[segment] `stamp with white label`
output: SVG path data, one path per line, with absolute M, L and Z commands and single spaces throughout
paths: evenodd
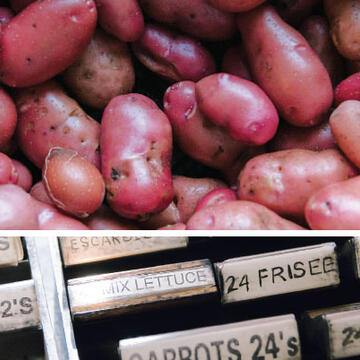
M 294 315 L 286 315 L 247 321 L 184 331 L 122 340 L 119 343 L 119 354 L 122 360 L 204 360 L 222 360 L 226 359 L 241 360 L 247 359 L 262 360 L 297 360 L 301 359 L 300 343 L 297 325 Z
M 357 280 L 360 280 L 360 239 L 359 237 L 355 237 L 348 241 L 346 245 L 346 255 L 349 259 L 352 264 L 354 273 Z
M 40 321 L 36 297 L 34 284 L 33 280 L 26 280 L 22 281 L 5 284 L 0 285 L 0 332 L 14 331 L 34 327 L 40 327 Z
M 0 237 L 0 267 L 11 266 L 18 266 L 19 261 L 23 260 L 24 255 L 21 241 L 20 237 Z
M 321 345 L 324 347 L 323 351 L 326 355 L 327 359 L 339 359 L 351 357 L 360 356 L 360 303 L 352 304 L 325 309 L 313 311 L 306 313 L 306 329 L 313 327 L 312 331 L 322 332 L 321 337 L 323 340 Z
M 207 259 L 153 267 L 100 275 L 90 276 L 68 280 L 68 290 L 71 310 L 74 318 L 84 319 L 108 316 L 125 312 L 151 305 L 159 305 L 174 301 L 184 300 L 188 298 L 215 294 L 217 290 L 211 264 Z
M 222 303 L 230 303 L 282 294 L 335 286 L 340 283 L 338 266 L 335 243 L 324 244 L 268 253 L 231 259 L 215 264 L 215 268 L 221 289 Z
M 182 248 L 186 248 L 188 244 L 188 237 L 162 237 L 140 236 L 105 236 L 101 237 L 93 236 L 83 236 L 81 237 L 64 237 L 60 238 L 61 247 L 64 259 L 65 266 L 69 266 L 107 260 L 124 257 L 175 249 Z

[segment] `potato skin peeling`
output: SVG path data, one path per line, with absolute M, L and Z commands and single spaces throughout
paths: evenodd
M 97 168 L 85 159 L 80 156 L 77 152 L 57 147 L 50 149 L 43 168 L 43 175 L 42 180 L 48 195 L 57 207 L 70 214 L 80 217 L 86 217 L 97 210 L 101 205 L 103 201 L 105 193 L 105 187 L 103 179 Z

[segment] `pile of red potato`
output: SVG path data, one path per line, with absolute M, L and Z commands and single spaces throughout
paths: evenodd
M 0 229 L 194 229 L 205 230 L 360 229 L 360 21 L 360 0 L 35 0 L 10 0 L 1 2 L 0 15 L 0 205 Z

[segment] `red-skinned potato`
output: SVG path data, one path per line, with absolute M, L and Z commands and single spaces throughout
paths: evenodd
M 199 39 L 214 41 L 230 39 L 235 32 L 236 25 L 234 15 L 229 13 L 223 12 L 210 5 L 207 0 L 140 0 L 140 3 L 145 13 L 158 22 L 167 24 Z
M 196 83 L 196 96 L 200 111 L 211 121 L 220 126 L 227 128 L 230 134 L 234 139 L 250 145 L 262 145 L 269 141 L 275 134 L 278 126 L 279 120 L 276 108 L 264 92 L 255 84 L 249 81 L 230 74 L 221 73 L 208 76 Z
M 360 72 L 359 72 L 350 76 L 341 82 L 335 89 L 335 101 L 336 105 L 338 105 L 343 102 L 349 100 L 355 100 L 359 101 L 360 99 Z
M 98 29 L 95 33 L 88 46 L 79 59 L 62 73 L 62 80 L 79 102 L 88 106 L 99 109 L 104 109 L 113 97 L 130 92 L 133 88 L 135 81 L 135 75 L 129 50 L 127 44 L 118 40 Z
M 14 164 L 10 158 L 6 155 L 2 153 L 0 153 L 0 184 L 10 184 L 8 183 L 17 184 L 18 182 L 18 173 L 16 168 Z
M 97 14 L 94 0 L 75 0 L 71 1 L 65 0 L 44 0 L 32 3 L 23 10 L 20 15 L 13 18 L 7 26 L 3 29 L 0 41 L 1 52 L 0 57 L 0 80 L 11 87 L 20 87 L 31 86 L 46 81 L 62 71 L 75 61 L 78 56 L 84 51 L 90 40 L 96 24 Z
M 281 16 L 286 22 L 291 24 L 295 26 L 299 24 L 302 20 L 310 14 L 313 8 L 316 4 L 320 2 L 320 0 L 275 0 L 274 3 L 278 11 Z
M 46 204 L 55 206 L 53 202 L 49 197 L 43 184 L 42 181 L 40 181 L 35 184 L 32 187 L 30 191 L 30 195 L 35 199 Z
M 139 229 L 135 224 L 130 221 L 121 218 L 116 214 L 108 207 L 104 203 L 96 212 L 92 214 L 83 221 L 91 230 L 137 230 Z
M 34 209 L 34 201 L 32 197 L 19 186 L 11 184 L 7 184 L 3 185 L 0 185 L 0 229 L 5 230 L 38 230 L 37 213 Z
M 238 26 L 242 35 L 243 42 L 253 77 L 260 86 L 272 100 L 284 119 L 295 126 L 307 127 L 316 125 L 322 121 L 328 112 L 333 100 L 333 94 L 332 85 L 326 69 L 310 46 L 300 33 L 283 21 L 271 6 L 261 6 L 245 14 L 238 14 Z
M 166 116 L 151 99 L 139 94 L 129 94 L 116 97 L 107 106 L 103 114 L 101 126 L 101 155 L 102 173 L 105 179 L 107 194 L 107 200 L 112 209 L 121 216 L 127 218 L 144 220 L 152 213 L 159 212 L 165 209 L 169 204 L 174 196 L 171 177 L 172 135 L 170 122 Z
M 76 151 L 55 147 L 49 150 L 42 172 L 42 181 L 49 196 L 56 206 L 67 213 L 80 217 L 86 217 L 97 210 L 102 204 L 105 194 L 105 186 L 104 181 L 100 172 L 96 167 L 87 160 L 79 155 Z
M 65 215 L 60 212 L 54 207 L 39 201 L 33 200 L 33 210 L 37 215 L 37 225 L 39 230 L 89 230 L 89 228 L 79 221 L 71 217 Z
M 15 131 L 16 126 L 17 122 L 17 113 L 15 105 L 12 99 L 4 90 L 0 88 L 0 148 L 5 147 L 12 137 Z
M 20 12 L 22 10 L 30 4 L 36 0 L 9 0 L 10 5 L 12 9 L 16 12 Z
M 12 159 L 12 162 L 18 175 L 18 178 L 16 184 L 17 185 L 21 187 L 26 191 L 29 192 L 31 188 L 32 184 L 32 175 L 28 168 L 20 162 L 16 160 Z
M 330 23 L 331 36 L 338 51 L 341 55 L 350 60 L 360 60 L 360 44 L 359 40 L 360 34 L 360 24 L 359 20 L 360 12 L 360 3 L 356 0 L 324 0 L 323 3 L 326 14 Z
M 242 200 L 253 201 L 262 204 L 282 216 L 300 220 L 304 218 L 304 211 L 307 200 L 317 191 L 330 184 L 345 180 L 355 176 L 357 173 L 352 164 L 337 150 L 332 149 L 319 152 L 300 149 L 293 149 L 264 154 L 254 158 L 249 161 L 239 175 L 238 197 Z
M 300 31 L 314 51 L 318 55 L 328 72 L 332 81 L 333 86 L 336 86 L 344 77 L 344 62 L 342 58 L 338 53 L 332 41 L 330 34 L 329 26 L 326 18 L 318 15 L 313 15 L 306 19 L 301 26 Z
M 144 21 L 141 9 L 137 0 L 123 0 L 119 1 L 109 0 L 95 0 L 97 6 L 100 26 L 106 31 L 122 41 L 129 42 L 136 41 L 142 33 L 144 28 Z
M 360 216 L 360 175 L 351 179 L 327 186 L 314 194 L 308 201 L 306 206 L 305 213 L 307 221 L 311 229 L 316 230 L 360 230 L 360 224 L 359 220 Z
M 201 113 L 196 99 L 195 88 L 195 83 L 190 81 L 183 81 L 170 86 L 167 90 L 164 96 L 164 110 L 170 121 L 173 127 L 174 136 L 180 148 L 192 158 L 206 165 L 219 169 L 225 169 L 231 167 L 246 146 L 240 142 L 235 140 L 229 135 L 225 129 L 213 123 Z
M 294 149 L 304 149 L 318 151 L 337 148 L 335 139 L 332 133 L 330 125 L 328 121 L 314 127 L 301 129 L 299 132 L 299 128 L 286 123 L 281 124 L 276 135 L 268 146 L 271 151 L 276 151 Z
M 188 80 L 197 81 L 206 76 L 216 71 L 215 62 L 211 54 L 198 42 L 187 36 L 182 35 L 156 24 L 148 24 L 138 41 L 132 43 L 132 49 L 139 61 L 152 71 L 164 78 L 171 81 L 177 81 Z
M 237 198 L 236 194 L 233 190 L 224 188 L 226 189 L 218 189 L 211 191 L 202 198 L 199 201 L 196 207 L 195 212 L 199 211 L 205 208 L 210 206 L 219 205 L 226 202 L 237 200 Z
M 267 0 L 209 0 L 210 4 L 219 9 L 226 12 L 241 12 L 248 11 L 258 6 L 266 1 Z
M 88 116 L 74 100 L 67 96 L 58 84 L 54 81 L 50 81 L 34 87 L 18 90 L 15 97 L 18 113 L 17 141 L 22 151 L 37 167 L 42 168 L 46 156 L 50 148 L 57 146 L 77 151 L 82 156 L 86 158 L 98 168 L 100 165 L 99 144 L 100 132 L 100 124 Z
M 245 54 L 242 48 L 238 44 L 237 46 L 233 46 L 227 49 L 222 59 L 221 70 L 222 72 L 231 74 L 247 80 L 252 81 L 252 78 Z
M 198 202 L 202 198 L 208 193 L 213 190 L 221 188 L 227 188 L 227 185 L 220 180 L 208 178 L 191 178 L 183 176 L 173 176 L 173 184 L 175 196 L 173 200 L 167 208 L 160 213 L 152 215 L 146 222 L 142 223 L 142 227 L 149 229 L 155 229 L 169 225 L 180 223 L 186 223 L 194 212 Z
M 343 151 L 347 158 L 351 160 L 360 169 L 360 144 L 359 140 L 360 134 L 360 101 L 353 100 L 349 100 L 340 104 L 332 114 L 329 120 L 332 132 L 339 148 Z
M 187 223 L 186 230 L 305 230 L 302 227 L 292 222 L 282 218 L 274 212 L 262 205 L 253 202 L 237 200 L 223 203 L 223 204 L 207 207 L 197 212 L 191 217 Z

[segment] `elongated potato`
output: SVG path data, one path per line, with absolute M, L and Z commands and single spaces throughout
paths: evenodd
M 95 0 L 99 15 L 99 23 L 102 28 L 122 41 L 129 42 L 136 41 L 142 34 L 144 27 L 144 21 L 141 9 L 137 0 L 123 0 L 119 1 L 109 0 Z
M 338 53 L 332 41 L 330 34 L 329 25 L 327 20 L 324 16 L 313 15 L 306 19 L 301 26 L 300 31 L 314 51 L 318 55 L 328 72 L 332 81 L 334 88 L 344 77 L 345 72 L 343 59 Z
M 19 117 L 17 131 L 17 138 L 19 146 L 26 156 L 38 167 L 42 168 L 46 156 L 50 148 L 57 146 L 77 151 L 80 155 L 84 157 L 97 167 L 100 166 L 99 146 L 100 128 L 100 124 L 86 114 L 74 100 L 67 96 L 58 84 L 54 81 L 50 81 L 34 87 L 18 90 L 15 98 Z
M 215 72 L 216 69 L 215 62 L 211 54 L 198 42 L 193 39 L 170 30 L 162 26 L 153 24 L 148 24 L 138 41 L 132 43 L 132 49 L 139 61 L 152 71 L 170 81 L 177 81 L 188 80 L 197 81 L 206 76 Z
M 304 228 L 292 222 L 282 218 L 275 213 L 264 206 L 253 202 L 237 200 L 223 203 L 223 204 L 207 207 L 197 212 L 191 217 L 187 223 L 186 230 L 304 230 Z
M 360 144 L 359 140 L 360 134 L 360 101 L 353 100 L 349 100 L 340 104 L 332 114 L 329 120 L 332 132 L 337 143 L 348 159 L 349 159 L 360 169 Z
M 0 185 L 0 230 L 34 230 L 38 229 L 37 211 L 34 211 L 34 201 L 32 197 L 19 186 L 11 184 L 7 184 L 3 185 Z
M 323 0 L 324 8 L 330 24 L 331 34 L 333 41 L 339 53 L 346 58 L 350 60 L 360 60 L 360 44 L 359 40 L 360 34 L 360 24 L 359 20 L 360 12 L 360 2 L 357 0 Z
M 221 73 L 208 76 L 196 83 L 196 96 L 200 111 L 211 121 L 220 126 L 227 128 L 231 137 L 246 144 L 253 145 L 262 145 L 269 141 L 275 134 L 278 126 L 279 120 L 276 108 L 266 94 L 254 83 L 230 74 Z
M 219 169 L 225 169 L 231 167 L 246 146 L 242 143 L 235 140 L 231 137 L 225 129 L 213 123 L 201 113 L 196 98 L 194 82 L 184 81 L 175 84 L 168 88 L 164 96 L 164 109 L 173 127 L 174 135 L 178 144 L 183 151 L 196 160 L 209 166 Z
M 301 132 L 298 128 L 285 123 L 281 124 L 276 135 L 269 144 L 269 149 L 272 151 L 276 151 L 294 149 L 304 149 L 318 151 L 329 149 L 335 149 L 337 148 L 335 139 L 332 133 L 330 125 L 328 121 L 314 127 L 301 129 Z
M 44 0 L 31 3 L 3 29 L 0 41 L 1 52 L 0 57 L 0 80 L 9 86 L 18 87 L 31 86 L 46 81 L 62 71 L 72 63 L 85 49 L 90 40 L 96 24 L 97 14 L 94 0 Z
M 244 46 L 254 79 L 272 100 L 284 119 L 295 126 L 308 127 L 313 126 L 321 122 L 327 114 L 332 103 L 333 99 L 332 85 L 327 71 L 318 57 L 301 34 L 283 21 L 271 6 L 261 6 L 245 14 L 238 14 L 238 26 L 242 35 Z
M 236 26 L 234 14 L 223 12 L 214 7 L 209 4 L 208 0 L 140 0 L 140 4 L 147 15 L 159 22 L 167 24 L 195 37 L 200 39 L 214 41 L 229 39 L 234 35 Z
M 327 186 L 314 194 L 308 201 L 306 205 L 305 213 L 307 221 L 311 228 L 315 230 L 360 230 L 360 224 L 359 220 L 360 216 L 360 176 L 357 176 L 351 179 Z
M 239 175 L 238 197 L 242 200 L 254 201 L 267 207 L 282 216 L 300 219 L 304 218 L 304 211 L 306 202 L 314 193 L 327 185 L 348 179 L 358 174 L 352 164 L 343 157 L 339 151 L 333 149 L 316 152 L 308 150 L 294 149 L 265 154 L 254 158 L 249 161 Z
M 130 92 L 133 88 L 135 81 L 135 75 L 129 50 L 127 44 L 118 40 L 98 29 L 95 33 L 88 46 L 79 59 L 62 73 L 62 80 L 75 96 L 78 101 L 85 105 L 99 109 L 104 109 L 113 97 Z
M 42 181 L 47 192 L 50 198 L 56 206 L 65 212 L 81 218 L 86 217 L 97 210 L 102 204 L 105 194 L 105 186 L 104 181 L 100 172 L 96 167 L 87 160 L 79 155 L 76 151 L 65 149 L 59 147 L 55 147 L 50 149 L 44 163 L 42 174 Z
M 172 134 L 170 122 L 166 116 L 151 99 L 139 94 L 129 94 L 116 97 L 109 103 L 104 112 L 101 125 L 101 155 L 102 173 L 105 179 L 108 202 L 112 209 L 120 215 L 127 218 L 144 220 L 152 213 L 159 212 L 165 209 L 169 204 L 174 196 L 172 184 L 170 164 L 172 153 Z
M 15 131 L 16 126 L 17 122 L 17 113 L 15 105 L 12 99 L 4 90 L 0 88 L 0 148 L 5 147 L 12 137 Z

